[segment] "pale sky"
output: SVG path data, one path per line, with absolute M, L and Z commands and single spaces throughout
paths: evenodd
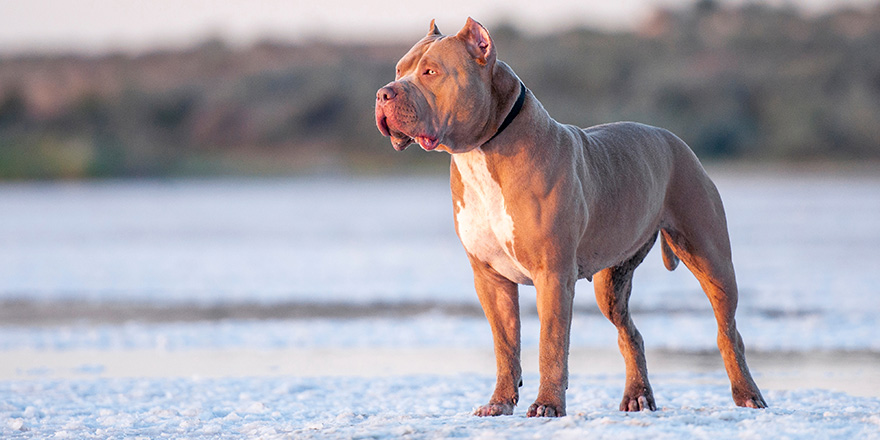
M 0 54 L 31 52 L 102 52 L 112 50 L 135 52 L 157 47 L 165 48 L 192 44 L 210 37 L 219 37 L 234 44 L 248 44 L 262 38 L 301 41 L 312 38 L 325 38 L 348 41 L 410 41 L 426 32 L 430 19 L 435 18 L 443 33 L 455 33 L 470 15 L 488 27 L 508 21 L 530 32 L 539 32 L 585 24 L 607 29 L 632 27 L 641 22 L 658 6 L 680 6 L 690 4 L 695 0 L 577 0 L 546 1 L 536 0 L 436 0 L 432 2 L 355 0 L 0 0 Z M 865 6 L 874 4 L 879 0 L 750 0 L 766 3 L 802 5 L 807 13 L 819 13 L 837 5 Z M 749 0 L 720 0 L 727 4 L 742 4 Z

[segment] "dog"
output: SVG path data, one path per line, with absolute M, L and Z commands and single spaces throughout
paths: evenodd
M 512 415 L 522 385 L 518 284 L 535 285 L 540 326 L 539 359 L 540 382 L 537 398 L 528 409 L 527 417 L 565 416 L 570 330 L 575 282 L 583 277 L 593 282 L 599 309 L 617 327 L 620 350 L 625 360 L 626 380 L 620 411 L 656 410 L 655 400 L 648 378 L 642 337 L 632 321 L 628 307 L 633 273 L 659 237 L 665 268 L 673 271 L 681 260 L 696 277 L 712 304 L 718 327 L 717 341 L 731 384 L 733 400 L 737 406 L 760 408 L 767 406 L 747 367 L 743 343 L 734 319 L 738 295 L 724 210 L 718 191 L 691 149 L 679 138 L 665 129 L 629 122 L 611 123 L 584 129 L 556 122 L 507 64 L 498 60 L 494 41 L 482 25 L 470 18 L 456 35 L 443 35 L 432 20 L 428 34 L 411 48 L 396 65 L 396 79 L 378 90 L 375 111 L 377 127 L 399 152 L 414 142 L 426 150 L 451 153 L 450 177 L 456 230 L 472 266 L 476 291 L 492 331 L 497 365 L 496 387 L 488 403 L 476 409 L 475 416 Z

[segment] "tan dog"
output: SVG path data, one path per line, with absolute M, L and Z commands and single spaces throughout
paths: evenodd
M 584 129 L 555 122 L 506 64 L 496 60 L 496 48 L 486 29 L 471 18 L 456 36 L 443 36 L 432 21 L 429 33 L 398 62 L 396 80 L 377 91 L 376 115 L 378 127 L 398 151 L 415 141 L 424 149 L 451 152 L 451 183 L 457 232 L 471 261 L 477 293 L 492 329 L 497 363 L 497 385 L 489 403 L 475 411 L 479 416 L 512 414 L 521 384 L 518 284 L 536 285 L 538 314 L 541 323 L 539 354 L 540 384 L 537 399 L 528 409 L 528 416 L 564 416 L 570 329 L 575 282 L 580 278 L 592 279 L 599 308 L 618 329 L 619 345 L 626 363 L 626 382 L 621 411 L 654 410 L 656 406 L 647 374 L 642 338 L 627 310 L 633 273 L 660 235 L 664 265 L 672 271 L 681 259 L 700 282 L 713 307 L 718 326 L 717 341 L 731 382 L 733 399 L 738 406 L 762 408 L 767 406 L 747 367 L 743 344 L 734 321 L 737 291 L 724 210 L 718 192 L 688 145 L 666 130 L 634 123 L 615 123 Z

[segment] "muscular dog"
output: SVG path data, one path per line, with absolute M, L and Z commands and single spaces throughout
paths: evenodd
M 734 319 L 738 295 L 724 210 L 718 191 L 689 147 L 670 131 L 636 123 L 613 123 L 584 129 L 555 122 L 507 64 L 496 59 L 496 47 L 486 28 L 470 18 L 455 36 L 443 36 L 432 21 L 428 34 L 397 63 L 396 80 L 378 90 L 375 111 L 378 128 L 399 151 L 415 141 L 424 149 L 451 153 L 451 184 L 456 229 L 472 266 L 477 294 L 492 329 L 497 365 L 497 386 L 488 403 L 475 411 L 480 416 L 512 414 L 519 397 L 521 380 L 518 284 L 535 285 L 540 326 L 539 361 L 540 382 L 538 396 L 527 412 L 528 416 L 565 416 L 570 328 L 575 282 L 582 277 L 593 281 L 597 302 L 604 315 L 617 327 L 619 345 L 626 364 L 626 383 L 620 409 L 626 411 L 653 410 L 657 408 L 647 374 L 642 337 L 633 323 L 628 308 L 633 273 L 660 235 L 663 262 L 670 271 L 682 260 L 699 281 L 713 307 L 718 326 L 717 341 L 731 384 L 734 404 L 759 409 L 767 406 L 747 367 L 743 344 Z

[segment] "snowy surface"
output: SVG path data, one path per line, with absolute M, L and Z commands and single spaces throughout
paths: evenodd
M 0 323 L 0 438 L 450 438 L 735 438 L 880 438 L 880 386 L 876 366 L 880 345 L 880 182 L 880 173 L 773 172 L 737 169 L 712 171 L 725 201 L 740 289 L 738 320 L 757 380 L 772 408 L 762 412 L 734 407 L 715 346 L 715 324 L 706 298 L 684 266 L 669 274 L 654 252 L 637 271 L 632 302 L 635 321 L 645 338 L 659 412 L 622 415 L 616 409 L 624 379 L 613 327 L 597 310 L 589 282 L 578 283 L 572 337 L 573 373 L 568 398 L 569 418 L 531 421 L 522 415 L 536 392 L 535 362 L 529 361 L 521 405 L 513 417 L 476 419 L 469 413 L 491 394 L 493 365 L 488 324 L 477 313 L 428 312 L 296 319 L 221 319 L 180 321 L 146 318 L 120 323 L 112 319 L 38 320 L 37 324 Z M 235 180 L 0 184 L 0 302 L 63 309 L 71 303 L 187 307 L 340 304 L 355 306 L 438 304 L 478 311 L 470 270 L 452 226 L 452 210 L 446 178 Z M 537 348 L 538 323 L 534 313 L 534 289 L 522 287 L 524 364 Z M 843 379 L 855 394 L 830 391 Z M 388 354 L 396 364 L 393 371 L 379 359 Z M 439 357 L 451 358 L 430 369 L 424 365 Z M 252 362 L 233 362 L 228 356 L 253 357 Z
M 0 382 L 0 435 L 4 438 L 243 438 L 290 439 L 315 438 L 658 438 L 841 438 L 880 439 L 880 401 L 818 390 L 765 393 L 774 406 L 766 410 L 737 409 L 730 404 L 727 387 L 716 385 L 657 387 L 659 411 L 630 414 L 616 411 L 619 387 L 602 378 L 574 377 L 568 393 L 569 416 L 553 420 L 526 419 L 523 404 L 512 417 L 477 418 L 470 415 L 474 405 L 490 393 L 493 382 L 490 378 L 418 376 L 414 377 L 374 378 L 171 379 L 155 380 L 142 379 Z M 527 385 L 523 390 L 526 395 L 534 394 L 535 386 Z M 526 383 L 535 384 L 535 377 L 527 377 Z

